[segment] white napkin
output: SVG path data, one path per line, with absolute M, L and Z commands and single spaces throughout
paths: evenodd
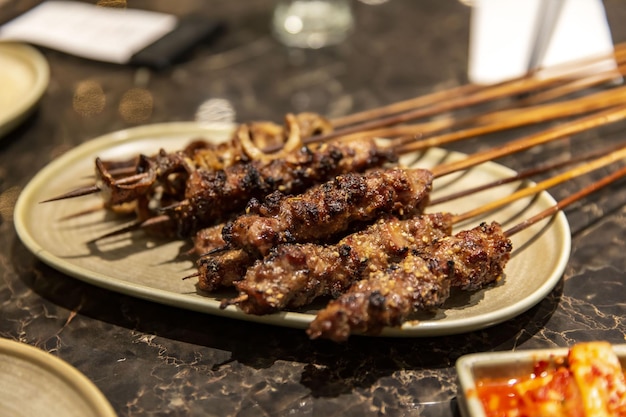
M 177 24 L 177 18 L 172 15 L 142 10 L 99 7 L 94 5 L 69 1 L 49 1 L 41 4 L 0 27 L 0 40 L 21 41 L 47 47 L 90 59 L 123 64 L 128 62 L 133 55 L 173 30 Z
M 490 84 L 521 76 L 527 72 L 527 67 L 534 39 L 534 29 L 541 2 L 554 0 L 474 0 L 472 9 L 468 72 L 469 81 L 480 84 Z M 543 59 L 537 64 L 541 67 L 547 67 L 592 57 L 601 57 L 613 51 L 613 43 L 602 0 L 564 0 L 559 16 Z M 599 65 L 593 66 L 593 71 L 606 71 L 616 67 L 614 59 L 606 59 Z

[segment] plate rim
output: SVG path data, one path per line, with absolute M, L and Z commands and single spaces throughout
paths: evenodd
M 310 323 L 314 316 L 306 313 L 286 311 L 264 316 L 246 315 L 232 306 L 225 309 L 216 309 L 217 301 L 200 297 L 186 297 L 182 294 L 117 279 L 74 265 L 69 269 L 66 261 L 40 246 L 29 232 L 24 215 L 26 206 L 35 202 L 32 195 L 49 174 L 62 167 L 67 159 L 72 159 L 84 154 L 113 148 L 120 145 L 156 135 L 175 134 L 186 134 L 195 135 L 215 133 L 224 134 L 224 129 L 232 129 L 234 124 L 225 123 L 168 122 L 143 125 L 115 131 L 99 136 L 71 149 L 51 162 L 36 174 L 21 192 L 15 205 L 14 224 L 18 236 L 27 248 L 38 258 L 59 271 L 82 281 L 116 292 L 171 306 L 224 317 L 279 326 L 303 329 Z M 458 318 L 446 322 L 436 321 L 421 321 L 416 324 L 406 323 L 398 328 L 385 328 L 379 336 L 388 337 L 426 337 L 466 333 L 499 324 L 519 315 L 531 308 L 548 295 L 562 277 L 571 253 L 571 233 L 568 221 L 563 211 L 559 211 L 553 220 L 557 226 L 563 228 L 563 249 L 550 276 L 531 295 L 497 311 L 481 314 L 478 321 L 475 317 Z M 513 172 L 509 167 L 493 162 L 485 162 L 484 166 L 493 169 L 505 169 Z M 541 193 L 552 202 L 556 203 L 550 194 L 545 191 Z M 449 154 L 454 152 L 438 148 L 442 152 Z
M 0 43 L 0 54 L 4 53 L 9 57 L 27 64 L 32 69 L 34 76 L 34 82 L 29 90 L 20 99 L 17 103 L 10 107 L 9 111 L 0 116 L 0 138 L 8 133 L 19 125 L 34 109 L 36 105 L 42 98 L 48 86 L 50 78 L 50 69 L 47 61 L 41 52 L 34 47 L 24 43 L 4 41 Z
M 116 413 L 108 400 L 96 385 L 85 375 L 72 365 L 62 359 L 34 346 L 19 341 L 6 338 L 0 338 L 0 359 L 3 357 L 10 357 L 19 359 L 29 363 L 65 381 L 93 410 L 97 416 L 104 417 L 116 417 Z

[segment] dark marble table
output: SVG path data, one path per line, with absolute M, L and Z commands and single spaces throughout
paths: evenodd
M 567 346 L 576 342 L 601 339 L 621 344 L 626 337 L 626 318 L 624 236 L 626 191 L 619 183 L 565 210 L 572 230 L 572 253 L 562 279 L 544 300 L 516 318 L 490 328 L 466 334 L 426 338 L 385 338 L 355 337 L 343 344 L 309 340 L 303 331 L 250 323 L 192 312 L 118 294 L 73 279 L 39 261 L 17 238 L 12 221 L 12 210 L 19 192 L 40 169 L 67 150 L 106 133 L 147 123 L 195 120 L 200 105 L 211 98 L 229 101 L 237 121 L 280 120 L 289 111 L 314 111 L 330 116 L 338 116 L 466 83 L 470 9 L 456 0 L 392 0 L 375 6 L 355 1 L 357 26 L 353 35 L 339 46 L 313 51 L 288 51 L 269 35 L 269 22 L 273 1 L 183 0 L 176 1 L 129 1 L 131 7 L 156 9 L 180 15 L 194 13 L 223 21 L 227 29 L 220 38 L 191 52 L 184 62 L 162 71 L 92 62 L 49 50 L 42 50 L 50 63 L 51 81 L 37 111 L 18 128 L 0 139 L 0 336 L 31 344 L 54 354 L 78 368 L 100 388 L 120 416 L 422 416 L 458 415 L 455 362 L 463 353 Z M 516 169 L 574 148 L 598 147 L 623 139 L 623 123 L 584 133 L 569 145 L 555 144 L 499 161 Z M 626 9 L 621 0 L 605 0 L 615 42 L 626 41 Z M 149 92 L 153 106 L 129 112 L 120 111 L 133 88 Z M 81 107 L 76 100 L 80 88 L 99 86 L 105 98 L 100 107 Z M 11 0 L 0 3 L 0 18 L 6 19 L 33 3 Z M 591 180 L 585 178 L 552 190 L 558 200 Z M 451 146 L 468 152 L 494 143 L 491 137 Z M 518 137 L 520 131 L 503 135 Z

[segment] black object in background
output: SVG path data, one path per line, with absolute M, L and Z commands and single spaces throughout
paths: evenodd
M 164 69 L 176 63 L 183 61 L 186 55 L 199 45 L 211 41 L 223 32 L 224 28 L 221 22 L 213 21 L 203 16 L 191 15 L 180 19 L 176 28 L 142 50 L 133 55 L 130 60 L 129 64 L 139 66 L 144 66 L 156 69 Z

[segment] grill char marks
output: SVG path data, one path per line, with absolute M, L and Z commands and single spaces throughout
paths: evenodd
M 352 225 L 365 222 L 371 222 L 383 215 L 391 215 L 406 218 L 421 214 L 428 201 L 429 193 L 432 187 L 432 174 L 426 170 L 387 169 L 368 172 L 364 174 L 350 173 L 338 176 L 333 180 L 316 187 L 312 187 L 302 194 L 295 196 L 284 196 L 278 193 L 271 194 L 264 203 L 252 202 L 247 209 L 248 214 L 241 216 L 230 222 L 223 228 L 223 238 L 231 247 L 243 249 L 258 256 L 266 256 L 271 248 L 280 244 L 298 242 L 316 242 L 329 239 L 347 232 Z
M 235 213 L 243 210 L 250 200 L 263 198 L 272 191 L 279 191 L 284 194 L 298 194 L 312 186 L 329 180 L 338 175 L 349 172 L 362 172 L 368 169 L 380 167 L 389 162 L 395 162 L 398 158 L 391 150 L 379 148 L 373 140 L 360 140 L 347 142 L 337 141 L 300 147 L 297 151 L 289 153 L 284 157 L 271 160 L 255 160 L 226 167 L 222 170 L 197 170 L 190 173 L 185 192 L 185 199 L 165 212 L 177 227 L 177 234 L 182 237 L 189 236 L 201 229 L 228 219 Z
M 334 245 L 304 244 L 291 244 L 279 245 L 265 258 L 249 268 L 243 280 L 234 283 L 240 293 L 238 305 L 245 313 L 258 314 L 265 314 L 286 308 L 297 308 L 308 304 L 318 297 L 328 295 L 337 297 L 344 292 L 356 281 L 376 271 L 383 270 L 392 262 L 398 261 L 411 251 L 426 245 L 430 245 L 451 234 L 452 224 L 452 216 L 448 214 L 435 213 L 404 220 L 386 218 L 359 232 L 347 236 Z
M 502 276 L 504 268 L 509 259 L 512 246 L 510 241 L 504 234 L 499 224 L 494 222 L 489 225 L 484 223 L 477 227 L 440 240 L 436 243 L 411 252 L 400 262 L 383 271 L 377 271 L 354 285 L 343 295 L 329 303 L 326 308 L 319 312 L 307 331 L 311 338 L 327 338 L 336 341 L 345 341 L 354 332 L 373 334 L 380 333 L 385 326 L 398 326 L 407 321 L 412 313 L 421 310 L 430 310 L 439 306 L 449 297 L 451 287 L 466 290 L 474 290 L 494 282 Z

